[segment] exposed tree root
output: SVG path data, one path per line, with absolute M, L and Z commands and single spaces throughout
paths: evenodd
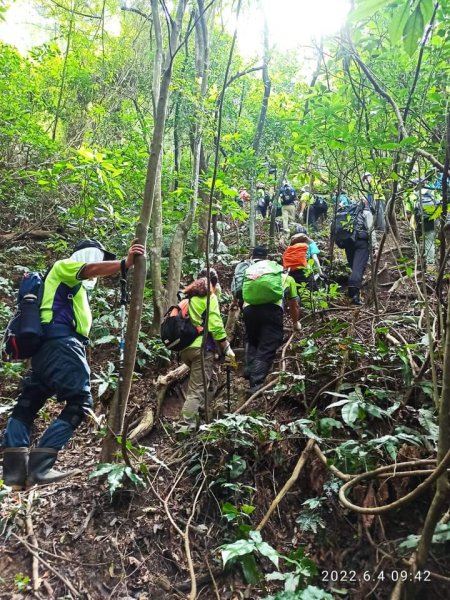
M 310 439 L 302 453 L 290 477 L 272 502 L 267 512 L 256 528 L 257 530 L 261 530 L 266 525 L 272 514 L 285 496 L 297 480 L 315 444 L 314 440 Z

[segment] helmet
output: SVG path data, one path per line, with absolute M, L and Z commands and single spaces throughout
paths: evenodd
M 369 172 L 365 172 L 363 176 L 363 179 L 366 179 L 368 177 L 372 177 L 372 174 Z
M 103 260 L 107 261 L 108 260 L 116 260 L 116 255 L 106 250 L 102 243 L 97 240 L 93 239 L 85 239 L 78 242 L 73 249 L 73 253 L 88 248 L 97 248 L 103 252 Z

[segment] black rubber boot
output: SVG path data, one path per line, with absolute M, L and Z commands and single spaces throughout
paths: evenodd
M 16 491 L 25 489 L 27 478 L 27 472 L 29 451 L 29 447 L 18 447 L 16 448 L 5 448 L 3 456 L 3 478 L 5 485 L 9 486 Z
M 358 290 L 356 294 L 351 298 L 351 303 L 358 306 L 363 304 L 362 299 L 361 301 L 359 290 Z
M 362 305 L 363 303 L 360 297 L 360 291 L 358 288 L 354 287 L 349 287 L 348 290 L 348 294 L 350 298 L 352 304 L 357 305 Z
M 43 485 L 58 482 L 67 477 L 82 472 L 78 469 L 67 472 L 60 472 L 52 468 L 56 461 L 57 460 L 58 450 L 51 448 L 34 448 L 30 451 L 28 467 L 28 476 L 27 485 L 31 486 L 36 484 L 39 485 Z

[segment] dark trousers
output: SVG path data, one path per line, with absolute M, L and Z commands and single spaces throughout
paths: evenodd
M 58 418 L 52 422 L 40 440 L 38 446 L 62 449 L 93 405 L 90 387 L 90 371 L 86 358 L 85 346 L 75 336 L 47 340 L 32 358 L 32 372 L 23 380 L 22 389 L 7 425 L 4 440 L 5 447 L 14 447 L 29 446 L 31 427 L 37 415 L 49 397 L 56 395 L 58 401 L 66 403 Z
M 305 225 L 308 221 L 308 225 L 315 231 L 318 231 L 318 225 L 319 221 L 323 221 L 326 217 L 327 213 L 327 208 L 324 209 L 314 205 L 310 205 L 312 206 L 306 208 L 303 213 L 303 218 Z
M 269 208 L 265 205 L 258 205 L 257 208 L 258 212 L 262 215 L 263 218 L 266 218 L 267 212 L 267 208 Z
M 364 236 L 363 238 L 359 238 L 354 241 L 350 240 L 348 242 L 344 249 L 346 254 L 348 264 L 352 271 L 348 281 L 349 291 L 349 295 L 355 295 L 351 292 L 359 291 L 362 285 L 363 276 L 369 259 L 369 239 Z
M 271 369 L 275 355 L 277 350 L 283 342 L 283 311 L 280 306 L 273 304 L 265 304 L 263 305 L 251 305 L 244 308 L 243 312 L 243 316 L 246 332 L 246 368 L 251 388 L 262 383 Z

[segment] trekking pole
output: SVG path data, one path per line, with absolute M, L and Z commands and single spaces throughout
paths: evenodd
M 126 307 L 128 301 L 127 280 L 127 272 L 125 259 L 123 259 L 120 264 L 120 294 L 121 292 L 120 301 L 120 326 L 119 349 L 119 384 L 118 389 L 120 394 L 123 378 L 124 351 L 125 345 L 125 329 Z
M 227 408 L 229 414 L 231 411 L 231 367 L 227 365 L 226 370 L 226 380 L 227 400 Z

